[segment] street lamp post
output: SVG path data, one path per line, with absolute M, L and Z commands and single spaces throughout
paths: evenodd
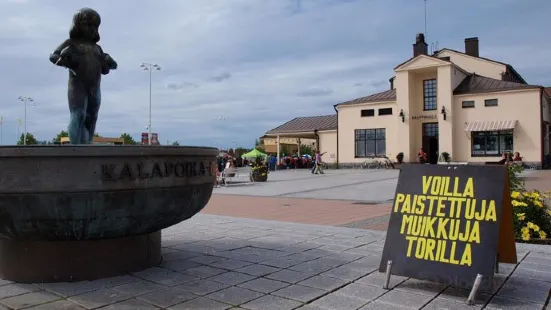
M 219 128 L 217 128 L 217 136 L 216 138 L 219 150 L 220 151 L 222 150 L 221 145 L 221 134 L 222 136 L 221 129 Z M 214 119 L 217 121 L 224 121 L 227 119 L 223 116 L 218 116 Z
M 149 71 L 149 109 L 148 138 L 148 145 L 151 145 L 152 131 L 151 123 L 152 111 L 152 71 L 155 70 L 161 70 L 161 67 L 156 64 L 152 63 L 141 63 L 140 67 L 145 71 Z
M 0 145 L 3 145 L 3 117 L 0 117 Z
M 26 145 L 27 139 L 27 102 L 33 102 L 34 105 L 34 99 L 30 97 L 25 96 L 21 96 L 17 98 L 24 103 L 24 138 L 23 145 Z

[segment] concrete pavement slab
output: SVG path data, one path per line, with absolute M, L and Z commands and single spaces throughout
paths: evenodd
M 108 279 L 70 283 L 17 284 L 6 281 L 0 282 L 0 303 L 7 308 L 27 303 L 35 309 L 90 309 L 100 307 L 107 309 L 217 309 L 241 308 L 246 309 L 271 309 L 380 309 L 482 309 L 541 309 L 548 304 L 551 281 L 545 273 L 545 268 L 551 269 L 551 265 L 546 258 L 551 257 L 551 246 L 516 245 L 521 259 L 518 265 L 511 265 L 498 275 L 503 281 L 492 292 L 480 293 L 475 307 L 464 304 L 469 291 L 392 275 L 390 290 L 382 289 L 384 276 L 376 270 L 385 236 L 383 232 L 358 229 L 237 218 L 200 214 L 163 232 L 163 240 L 180 241 L 163 243 L 163 252 L 180 259 L 169 261 L 189 268 L 175 270 L 163 265 L 130 275 Z M 353 253 L 343 248 L 312 247 L 316 240 L 328 245 L 341 243 L 364 249 Z M 226 232 L 246 231 L 248 236 L 257 234 L 263 237 L 248 239 L 228 238 Z M 294 234 L 301 237 L 293 243 L 288 238 Z M 216 255 L 205 254 L 205 248 L 215 251 Z M 256 256 L 254 260 L 244 261 L 248 256 Z M 176 251 L 182 251 L 182 256 L 175 256 Z
M 238 184 L 215 188 L 214 194 L 243 195 L 273 197 L 286 197 L 347 200 L 371 202 L 386 202 L 394 198 L 399 170 L 328 170 L 322 175 L 314 175 L 308 170 L 283 170 L 270 172 L 267 182 L 260 182 L 250 185 L 242 185 Z

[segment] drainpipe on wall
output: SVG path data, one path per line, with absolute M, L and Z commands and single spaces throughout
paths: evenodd
M 320 147 L 319 138 L 318 131 L 316 128 L 314 131 L 314 134 L 316 138 L 316 148 L 319 153 L 320 151 Z
M 337 138 L 336 145 L 337 143 L 336 152 L 336 169 L 339 169 L 339 125 L 338 110 L 335 104 L 334 109 L 337 115 Z
M 544 102 L 543 101 L 544 92 L 544 88 L 540 86 L 540 132 L 541 136 L 540 143 L 540 162 L 543 170 L 544 156 L 544 139 L 545 138 L 544 129 L 543 107 Z
M 276 141 L 277 147 L 277 160 L 276 167 L 275 169 L 277 170 L 279 166 L 280 160 L 280 137 L 278 133 L 277 138 L 277 143 Z

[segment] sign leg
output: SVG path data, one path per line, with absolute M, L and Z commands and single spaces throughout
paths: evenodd
M 475 300 L 477 292 L 481 283 L 482 279 L 483 276 L 481 274 L 477 274 L 477 276 L 475 280 L 472 288 L 470 293 L 468 297 L 467 304 L 470 305 L 474 305 Z
M 387 262 L 387 266 L 385 276 L 385 281 L 383 287 L 384 289 L 388 289 L 389 288 L 391 273 L 392 264 L 392 260 L 388 260 Z

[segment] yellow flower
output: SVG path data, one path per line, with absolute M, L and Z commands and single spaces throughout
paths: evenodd
M 521 207 L 526 206 L 528 205 L 524 202 L 522 202 L 515 200 L 514 200 L 511 202 L 514 207 Z
M 539 231 L 539 235 L 540 239 L 545 239 L 547 236 L 545 232 L 543 231 Z
M 532 228 L 535 232 L 541 231 L 540 230 L 539 226 L 534 224 Z
M 529 228 L 527 227 L 522 227 L 521 231 L 523 235 L 524 234 L 529 234 Z
M 534 204 L 539 207 L 543 207 L 544 206 L 540 200 L 534 200 Z
M 530 229 L 533 229 L 534 225 L 535 226 L 532 222 L 528 222 L 526 226 L 527 227 Z
M 547 212 L 551 217 L 551 210 L 548 210 Z
M 517 191 L 513 191 L 511 194 L 511 198 L 516 199 L 518 199 L 520 195 L 521 194 Z
M 526 241 L 530 240 L 530 234 L 528 233 L 525 234 L 524 232 L 522 235 L 522 240 Z
M 530 197 L 531 197 L 535 199 L 541 199 L 541 198 L 540 194 L 536 191 L 534 191 L 530 193 Z
M 518 213 L 517 216 L 518 220 L 523 221 L 525 218 L 525 213 Z

